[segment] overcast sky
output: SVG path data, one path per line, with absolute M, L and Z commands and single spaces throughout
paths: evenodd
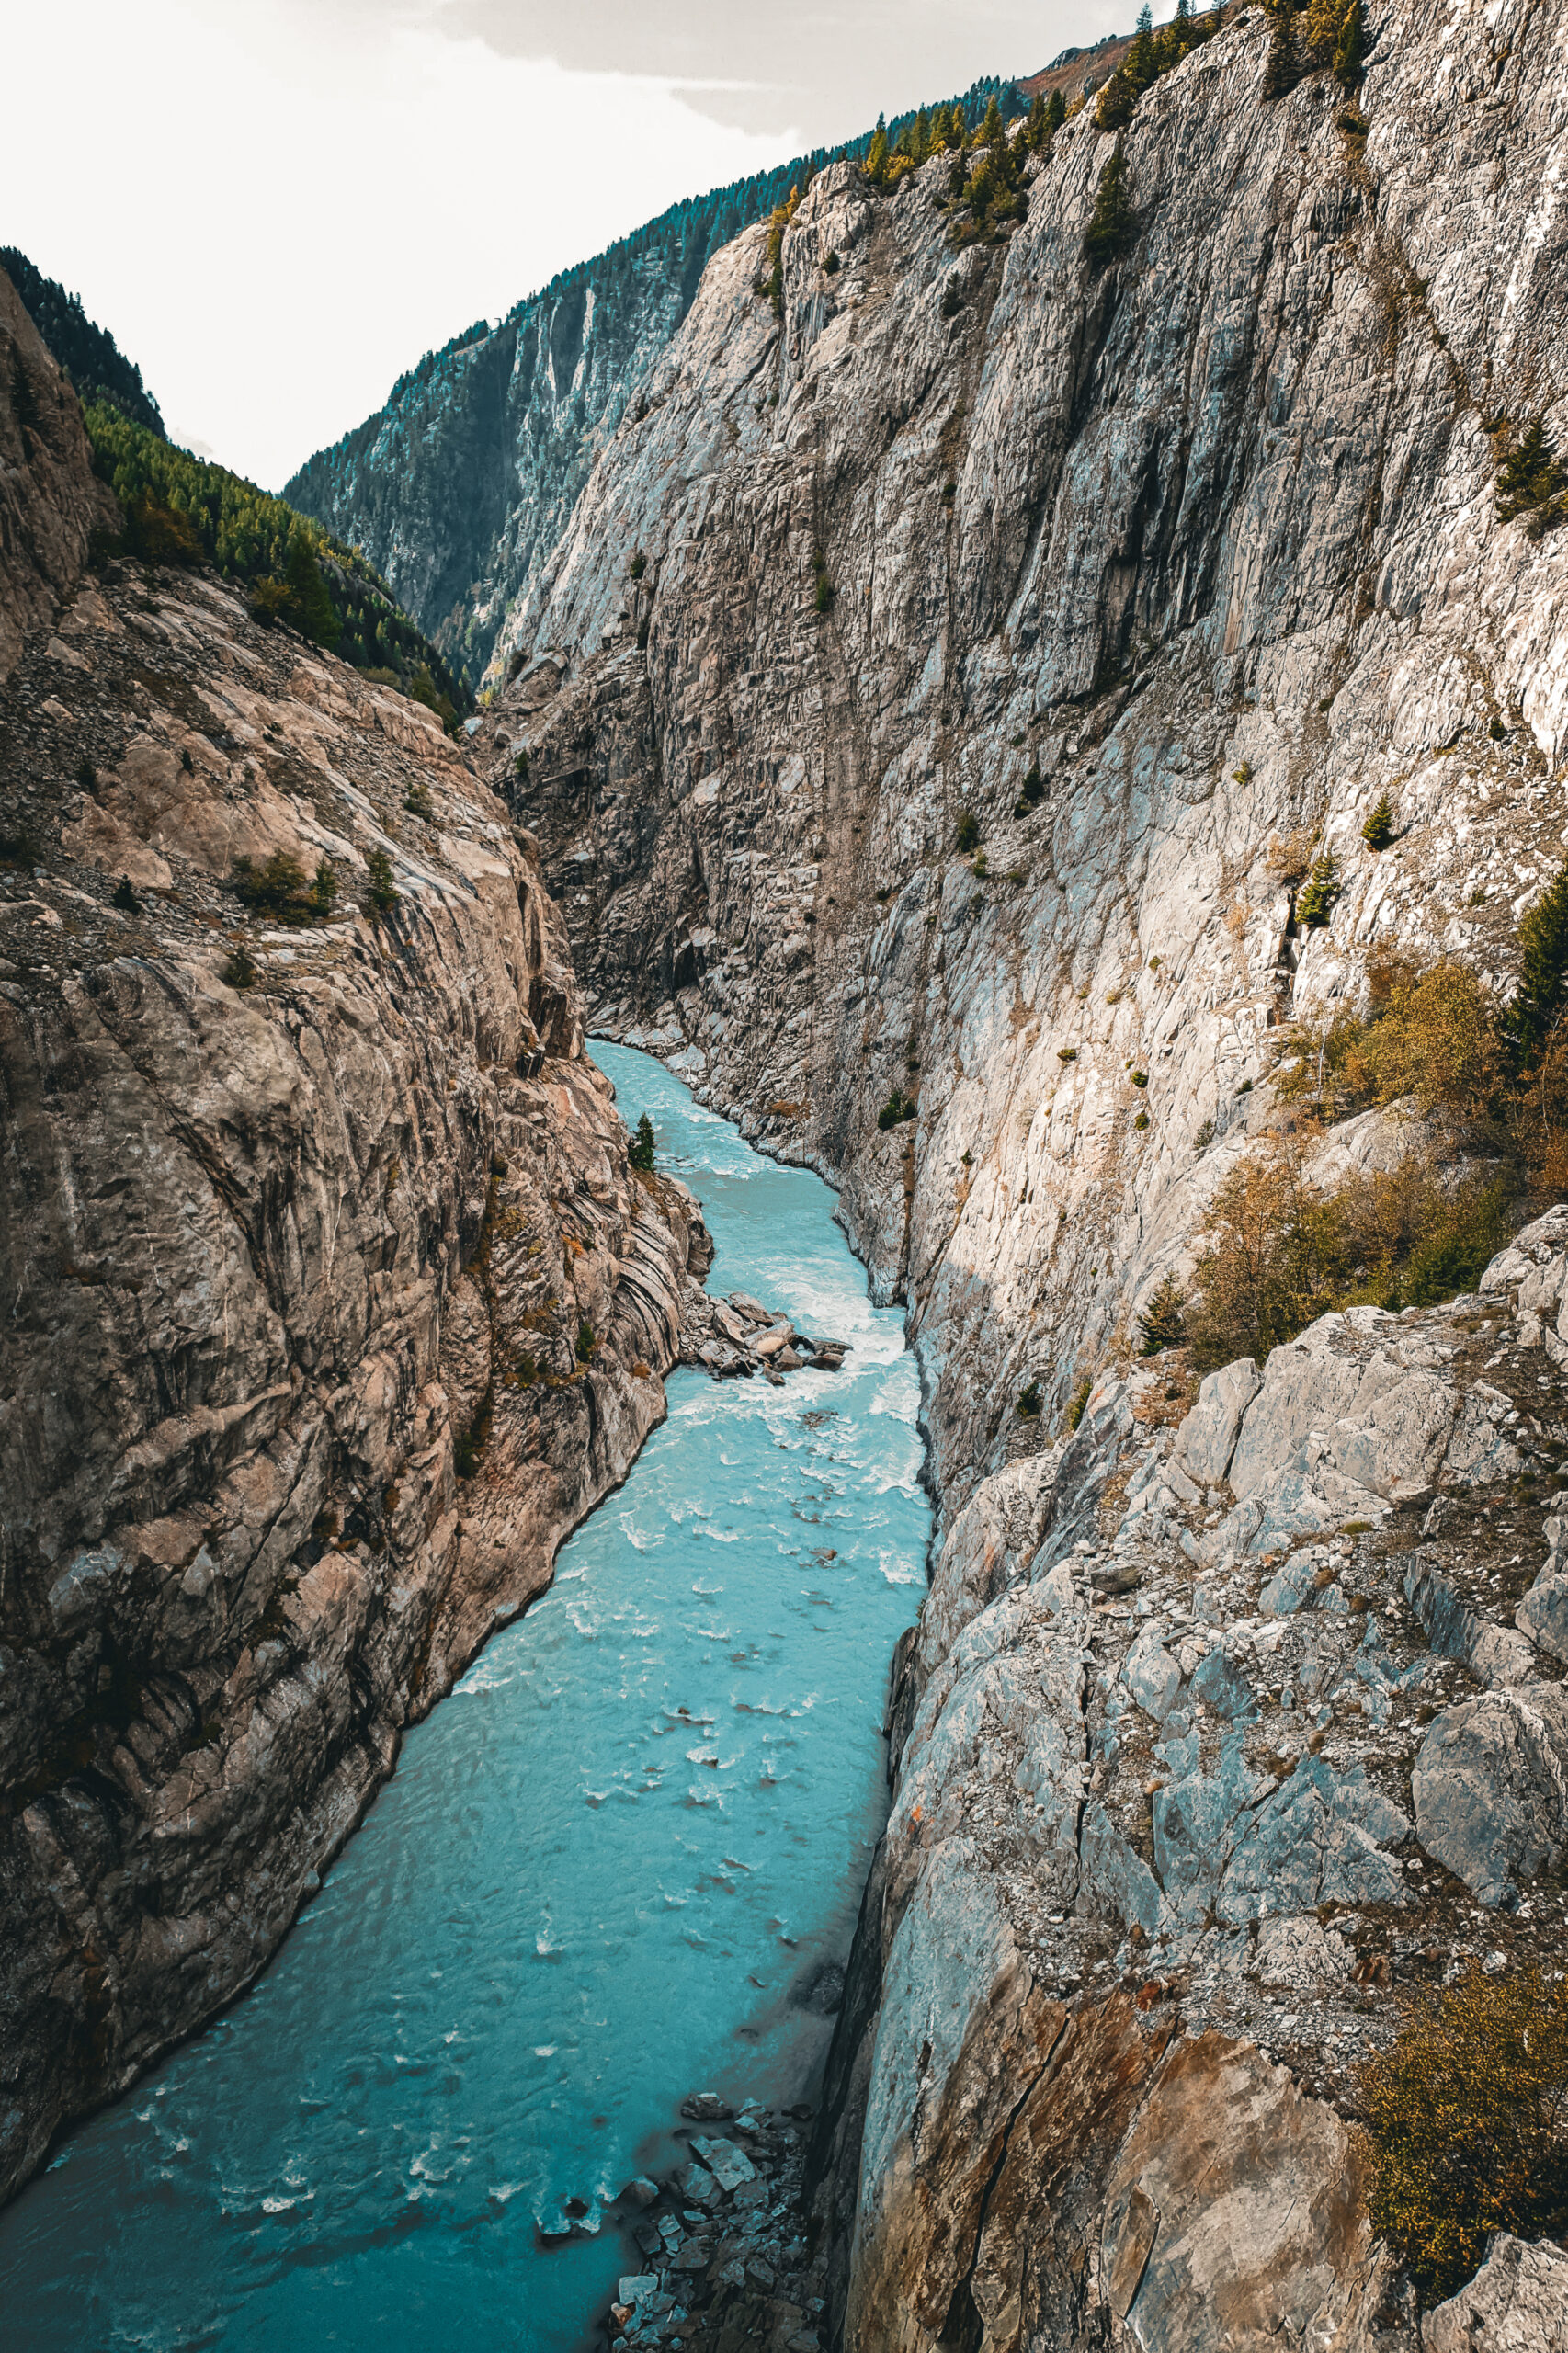
M 140 366 L 173 435 L 270 487 L 380 404 L 398 372 L 481 315 L 498 318 L 520 297 L 677 199 L 865 129 L 877 116 L 960 90 L 981 74 L 1035 72 L 1063 47 L 1131 27 L 1131 0 L 805 0 L 791 7 L 734 0 L 54 0 L 7 11 L 5 65 L 13 98 L 0 151 L 0 237 L 67 285 Z

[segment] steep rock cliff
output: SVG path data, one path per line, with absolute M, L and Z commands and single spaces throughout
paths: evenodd
M 1562 1375 L 1530 1283 L 1557 1313 L 1562 1238 L 1551 1221 L 1485 1295 L 1413 1326 L 1358 1309 L 1202 1400 L 1129 1361 L 1135 1316 L 1164 1270 L 1185 1271 L 1216 1188 L 1279 1115 L 1269 1083 L 1278 1023 L 1359 995 L 1373 949 L 1458 953 L 1506 985 L 1517 912 L 1560 859 L 1568 812 L 1568 537 L 1496 514 L 1497 425 L 1541 415 L 1563 441 L 1564 11 L 1402 4 L 1368 10 L 1371 61 L 1356 108 L 1325 74 L 1264 100 L 1267 18 L 1247 9 L 1144 97 L 1124 139 L 1137 242 L 1097 272 L 1083 241 L 1112 142 L 1082 114 L 1032 169 L 1028 219 L 1004 246 L 952 244 L 939 162 L 880 199 L 846 166 L 823 175 L 785 235 L 783 321 L 756 298 L 760 232 L 715 257 L 687 323 L 599 463 L 517 630 L 528 661 L 489 722 L 493 779 L 537 834 L 597 1024 L 654 1045 L 759 1139 L 830 1174 L 881 1296 L 905 1298 L 925 1375 L 944 1541 L 892 1710 L 895 1813 L 866 1905 L 819 2143 L 819 2281 L 856 2347 L 1144 2346 L 1411 2342 L 1408 2305 L 1370 2236 L 1353 2134 L 1354 2062 L 1392 2022 L 1382 1991 L 1482 1949 L 1504 1901 L 1540 1926 L 1563 1655 L 1546 1637 L 1555 1540 L 1517 1481 L 1556 1470 Z M 1442 1756 L 1472 1777 L 1482 1837 L 1516 1859 L 1491 1875 L 1444 1830 Z M 1326 847 L 1345 885 L 1322 927 L 1297 925 L 1296 886 Z M 1348 1167 L 1400 1148 L 1383 1116 L 1330 1142 Z M 1400 835 L 1380 857 L 1359 829 L 1386 790 Z M 1448 1514 L 1463 1523 L 1450 1558 L 1413 1557 Z M 1012 1404 L 1032 1379 L 1045 1411 L 1026 1424 Z M 1097 1375 L 1075 1435 L 1060 1409 Z
M 0 706 L 0 1260 L 7 1271 L 0 1392 L 0 2197 L 34 2169 L 53 2133 L 212 2014 L 262 1966 L 394 1761 L 402 1730 L 445 1692 L 481 1643 L 547 1583 L 561 1537 L 620 1477 L 664 1406 L 661 1376 L 681 1346 L 682 1297 L 709 1257 L 699 1213 L 681 1187 L 632 1170 L 608 1086 L 585 1057 L 560 927 L 527 844 L 428 711 L 251 619 L 240 596 L 210 575 L 115 566 L 80 577 L 84 519 L 102 506 L 68 391 L 52 433 L 27 426 L 22 468 L 0 368 L 0 445 L 15 509 L 47 522 L 4 547 L 5 608 L 35 622 L 46 592 L 60 605 L 55 630 L 31 627 Z M 246 858 L 275 900 L 246 909 L 231 882 Z M 32 382 L 49 368 L 24 321 L 14 331 Z M 40 536 L 62 558 L 39 580 Z
M 382 408 L 328 449 L 315 453 L 286 485 L 285 497 L 368 555 L 455 665 L 466 664 L 476 685 L 488 664 L 501 668 L 516 648 L 517 613 L 559 540 L 596 460 L 629 411 L 640 414 L 642 383 L 688 313 L 709 259 L 750 224 L 763 221 L 827 160 L 824 150 L 680 203 L 520 302 L 494 331 L 483 321 L 400 378 Z M 1027 85 L 1074 90 L 1107 74 L 1119 51 L 1114 45 L 1074 55 Z M 1024 87 L 992 76 L 978 81 L 956 101 L 978 123 L 992 98 L 1015 111 L 1027 103 Z M 866 153 L 872 132 L 847 143 L 850 156 Z M 886 126 L 893 138 L 914 117 L 906 113 Z

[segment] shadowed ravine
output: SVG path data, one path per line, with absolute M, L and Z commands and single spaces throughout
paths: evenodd
M 896 1312 L 875 1311 L 817 1178 L 766 1162 L 647 1057 L 602 1048 L 629 1121 L 652 1111 L 661 1159 L 698 1191 L 719 1250 L 710 1289 L 746 1289 L 854 1348 L 843 1372 L 722 1384 L 685 1371 L 669 1381 L 669 1413 L 620 1489 L 562 1550 L 551 1591 L 493 1643 L 449 1700 L 409 1736 L 398 1771 L 267 1974 L 231 2012 L 79 2132 L 0 2222 L 0 2286 L 10 2340 L 41 2353 L 96 2347 L 404 2347 L 468 2341 L 541 2352 L 577 2343 L 625 2261 L 614 2229 L 547 2252 L 535 2233 L 617 2193 L 682 2094 L 700 2084 L 787 2097 L 820 2052 L 830 2022 L 799 1999 L 824 1957 L 843 1958 L 883 1806 L 880 1728 L 887 1659 L 921 1594 L 929 1518 L 921 1488 L 916 1376 Z

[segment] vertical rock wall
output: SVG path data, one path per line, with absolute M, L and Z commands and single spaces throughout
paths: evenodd
M 710 1255 L 699 1211 L 679 1186 L 633 1171 L 608 1083 L 588 1062 L 564 942 L 537 868 L 470 761 L 422 708 L 252 620 L 240 596 L 210 576 L 115 565 L 82 575 L 86 526 L 107 517 L 77 415 L 24 318 L 0 312 L 20 361 L 0 369 L 0 493 L 28 528 L 0 541 L 0 609 L 18 624 L 0 713 L 0 2197 L 27 2178 L 56 2132 L 231 1999 L 266 1961 L 394 1761 L 402 1730 L 444 1693 L 482 1643 L 547 1583 L 561 1538 L 625 1472 L 662 1406 L 687 1290 Z M 291 859 L 295 904 L 245 909 L 233 877 Z M 6 407 L 20 365 L 48 426 Z M 300 899 L 324 870 L 336 892 Z
M 906 1299 L 925 1378 L 943 1541 L 892 1710 L 895 1810 L 867 1900 L 817 2148 L 817 2282 L 856 2348 L 1412 2345 L 1410 2302 L 1370 2235 L 1354 2118 L 1356 2061 L 1392 2029 L 1385 1991 L 1491 1948 L 1545 1956 L 1557 1916 L 1533 1880 L 1516 1938 L 1427 1805 L 1428 1719 L 1506 1668 L 1559 1687 L 1533 1479 L 1557 1475 L 1560 1371 L 1513 1274 L 1417 1329 L 1359 1309 L 1230 1382 L 1183 1438 L 1184 1390 L 1129 1362 L 1138 1313 L 1163 1271 L 1189 1269 L 1206 1206 L 1273 1114 L 1268 1079 L 1281 1023 L 1360 995 L 1375 951 L 1460 954 L 1506 986 L 1517 919 L 1568 839 L 1568 534 L 1496 513 L 1498 451 L 1534 415 L 1566 447 L 1563 10 L 1398 4 L 1369 9 L 1369 65 L 1356 108 L 1324 74 L 1263 98 L 1269 18 L 1246 9 L 1144 97 L 1123 138 L 1137 241 L 1096 273 L 1083 236 L 1113 143 L 1082 113 L 1030 169 L 1028 221 L 1002 244 L 955 243 L 940 160 L 881 197 L 846 165 L 821 177 L 785 235 L 782 318 L 759 296 L 760 231 L 714 258 L 690 318 L 598 465 L 517 631 L 529 660 L 482 735 L 494 782 L 536 835 L 596 1022 L 655 1047 L 767 1147 L 828 1173 L 881 1296 Z M 1484 1784 L 1480 1820 L 1534 1820 L 1552 1769 L 1493 1768 L 1488 1716 L 1445 1722 Z M 1331 851 L 1343 886 L 1325 926 L 1297 923 L 1301 881 Z M 1452 1529 L 1442 1607 L 1414 1551 Z M 1380 856 L 1359 829 L 1386 791 L 1399 838 Z M 1369 1129 L 1333 1143 L 1350 1166 L 1389 1146 Z

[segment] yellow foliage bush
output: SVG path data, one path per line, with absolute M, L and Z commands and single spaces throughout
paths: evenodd
M 1370 2218 L 1431 2302 L 1453 2294 L 1480 2267 L 1490 2234 L 1503 2229 L 1528 2241 L 1568 2232 L 1568 1986 L 1546 1983 L 1536 1969 L 1490 1978 L 1474 1963 L 1461 1979 L 1430 2003 L 1412 2008 L 1391 2051 L 1375 2055 L 1359 2072 L 1375 2164 Z
M 1287 1137 L 1240 1165 L 1218 1193 L 1205 1228 L 1208 1249 L 1195 1270 L 1201 1301 L 1186 1323 L 1198 1369 L 1205 1371 L 1249 1354 L 1260 1360 L 1323 1313 L 1363 1302 L 1388 1308 L 1432 1304 L 1471 1287 L 1507 1236 L 1509 1188 L 1504 1180 L 1475 1176 L 1457 1186 L 1446 1186 L 1431 1155 L 1412 1152 L 1394 1171 L 1356 1175 L 1330 1195 L 1308 1182 L 1299 1141 Z
M 1471 1127 L 1497 1110 L 1507 1073 L 1492 998 L 1471 969 L 1451 959 L 1423 969 L 1406 958 L 1386 957 L 1371 965 L 1369 1011 L 1365 1017 L 1342 1011 L 1324 1033 L 1297 1028 L 1287 1040 L 1299 1061 L 1278 1081 L 1281 1097 L 1321 1099 L 1331 1117 L 1414 1096 L 1424 1112 L 1445 1110 Z

